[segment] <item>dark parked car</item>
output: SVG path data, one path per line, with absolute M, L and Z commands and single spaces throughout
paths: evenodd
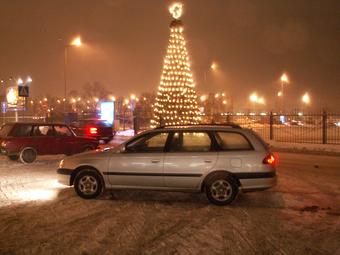
M 76 136 L 72 130 L 67 125 L 61 124 L 31 123 L 10 123 L 2 126 L 0 130 L 0 145 L 1 153 L 8 156 L 12 160 L 20 159 L 21 162 L 26 163 L 31 163 L 35 160 L 37 155 L 62 154 L 71 155 L 89 150 L 93 150 L 97 148 L 99 143 L 95 139 Z
M 71 125 L 70 125 L 74 132 L 79 136 L 91 137 L 96 139 L 98 140 L 102 140 L 106 143 L 107 143 L 113 139 L 114 133 L 112 124 L 105 120 L 95 119 L 84 119 L 71 123 Z

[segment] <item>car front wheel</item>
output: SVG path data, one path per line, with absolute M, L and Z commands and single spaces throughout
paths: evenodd
M 238 193 L 238 187 L 237 183 L 234 178 L 227 174 L 221 173 L 212 176 L 207 180 L 205 188 L 206 194 L 209 201 L 214 204 L 219 205 L 221 206 L 230 204 L 236 197 Z
M 74 184 L 74 188 L 77 194 L 81 197 L 85 199 L 91 199 L 95 198 L 101 194 L 103 189 L 103 186 L 102 181 L 98 173 L 94 170 L 90 169 L 86 169 L 79 172 L 75 178 Z
M 24 148 L 20 153 L 19 157 L 21 162 L 27 164 L 32 163 L 36 160 L 37 154 L 36 150 L 32 148 Z

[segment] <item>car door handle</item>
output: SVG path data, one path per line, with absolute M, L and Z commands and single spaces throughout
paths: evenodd
M 159 160 L 155 159 L 150 161 L 153 163 L 159 163 L 161 161 Z
M 205 163 L 212 163 L 212 160 L 204 160 Z

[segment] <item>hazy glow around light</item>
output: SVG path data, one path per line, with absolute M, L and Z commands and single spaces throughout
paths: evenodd
M 174 3 L 174 4 L 170 6 L 169 11 L 174 19 L 179 19 L 181 17 L 182 13 L 182 4 L 180 3 Z
M 79 47 L 80 46 L 82 45 L 82 42 L 80 37 L 77 37 L 73 40 L 72 41 L 70 44 L 70 45 Z
M 33 81 L 31 77 L 28 77 L 26 81 L 27 83 L 31 83 Z
M 306 92 L 302 97 L 302 101 L 303 103 L 308 104 L 310 103 L 310 97 L 308 93 Z
M 17 82 L 18 86 L 19 85 L 23 84 L 23 81 L 20 77 Z
M 252 93 L 249 98 L 251 102 L 257 102 L 258 101 L 258 97 L 256 93 Z
M 260 104 L 265 104 L 265 101 L 263 97 L 260 98 L 256 101 Z
M 218 66 L 217 65 L 214 61 L 211 65 L 211 69 L 215 70 L 215 68 L 216 70 Z
M 203 102 L 208 98 L 204 95 L 202 95 L 200 98 L 201 102 Z
M 277 94 L 277 96 L 281 97 L 282 95 L 282 91 L 279 91 Z
M 283 73 L 280 79 L 282 81 L 280 82 L 288 83 L 289 81 L 288 77 L 286 73 Z

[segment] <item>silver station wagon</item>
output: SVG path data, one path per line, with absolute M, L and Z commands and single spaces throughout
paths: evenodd
M 173 191 L 205 192 L 209 201 L 217 205 L 225 205 L 231 203 L 240 191 L 263 190 L 276 185 L 276 170 L 277 158 L 270 152 L 262 139 L 254 132 L 248 129 L 243 129 L 236 125 L 223 126 L 217 125 L 196 125 L 194 126 L 174 126 L 158 128 L 144 132 L 130 139 L 116 148 L 106 149 L 87 152 L 67 157 L 60 162 L 58 171 L 58 181 L 66 185 L 74 185 L 75 192 L 81 197 L 87 199 L 94 198 L 101 194 L 105 189 L 124 189 L 128 188 Z

